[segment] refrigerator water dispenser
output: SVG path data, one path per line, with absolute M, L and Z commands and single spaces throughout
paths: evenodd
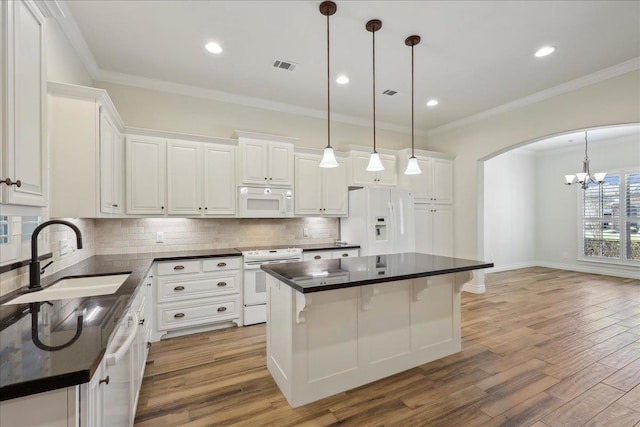
M 376 217 L 375 224 L 375 239 L 378 241 L 386 241 L 387 239 L 387 222 L 386 217 Z

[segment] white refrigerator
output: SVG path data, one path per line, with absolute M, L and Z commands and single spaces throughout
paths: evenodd
M 361 188 L 349 191 L 349 217 L 340 219 L 341 229 L 341 240 L 360 245 L 360 255 L 364 256 L 411 252 L 415 251 L 414 201 L 411 193 L 406 189 Z

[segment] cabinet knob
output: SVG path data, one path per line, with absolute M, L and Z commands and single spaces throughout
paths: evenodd
M 270 180 L 272 180 L 271 176 L 269 179 Z
M 219 312 L 223 312 L 227 310 L 227 307 L 223 306 L 221 307 L 220 307 L 216 310 Z
M 344 253 L 343 252 L 342 257 L 347 257 L 350 255 L 348 253 Z
M 3 183 L 9 186 L 15 185 L 17 187 L 21 187 L 22 183 L 21 184 L 21 180 L 12 181 L 10 178 L 6 178 L 2 180 L 1 179 L 0 183 Z
M 164 206 L 161 206 L 161 210 L 164 210 Z
M 105 384 L 109 384 L 110 378 L 108 375 L 106 378 L 102 379 L 99 380 L 99 385 L 104 383 Z
M 145 322 L 145 319 L 140 319 L 138 324 L 141 326 L 143 326 Z
M 176 313 L 174 316 L 174 318 L 181 318 L 185 317 L 185 314 L 183 313 Z
M 202 210 L 202 207 L 199 207 L 198 210 Z
M 225 282 L 218 282 L 217 285 L 219 287 L 224 287 L 228 284 Z
M 313 259 L 318 260 L 322 258 L 322 257 L 318 255 L 317 255 L 313 257 L 315 258 Z
M 217 267 L 222 268 L 222 267 L 226 267 L 228 265 L 224 262 L 221 262 L 217 264 Z
M 268 178 L 266 177 L 263 179 L 268 180 Z
M 172 269 L 177 270 L 183 270 L 185 267 L 182 265 L 177 265 Z
M 184 286 L 177 286 L 173 288 L 175 289 L 173 290 L 178 291 L 183 291 L 185 289 Z
M 208 210 L 208 207 L 203 208 L 206 210 Z
M 148 350 L 149 349 L 150 349 L 152 345 L 151 342 L 147 342 L 146 346 Z

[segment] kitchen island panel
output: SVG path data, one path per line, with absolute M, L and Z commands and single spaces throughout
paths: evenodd
M 460 351 L 460 297 L 456 274 L 397 281 L 393 286 L 378 284 L 303 294 L 273 276 L 268 276 L 267 367 L 289 403 L 294 408 L 383 378 Z

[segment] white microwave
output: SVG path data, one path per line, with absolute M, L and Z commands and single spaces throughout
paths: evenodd
M 293 208 L 293 190 L 285 188 L 253 187 L 240 187 L 239 192 L 239 217 L 264 218 L 291 217 L 294 215 Z

